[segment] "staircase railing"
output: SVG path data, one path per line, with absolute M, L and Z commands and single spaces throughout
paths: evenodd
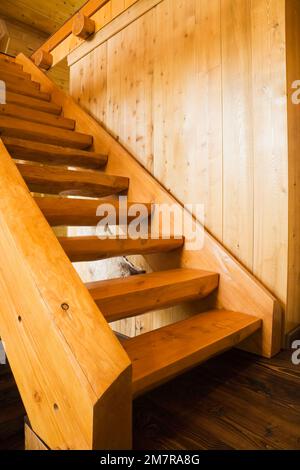
M 84 286 L 49 225 L 35 203 L 13 161 L 0 140 L 0 319 L 1 337 L 33 430 L 52 449 L 102 449 L 131 448 L 131 365 L 128 357 Z

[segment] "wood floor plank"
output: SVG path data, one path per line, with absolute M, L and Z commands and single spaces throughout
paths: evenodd
M 74 195 L 90 197 L 102 197 L 118 193 L 127 190 L 129 182 L 128 178 L 116 176 L 112 176 L 104 173 L 86 170 L 76 171 L 70 170 L 64 167 L 43 165 L 45 166 L 26 163 L 17 163 L 17 167 L 29 188 L 32 192 L 38 193 L 62 195 Z
M 102 218 L 97 214 L 97 210 L 100 204 L 110 204 L 114 207 L 116 214 L 116 224 L 119 224 L 120 220 L 120 211 L 121 213 L 121 217 L 127 215 L 119 204 L 118 199 L 84 199 L 60 197 L 41 197 L 35 196 L 35 200 L 42 212 L 51 226 L 59 226 L 63 225 L 70 226 L 96 226 Z M 144 204 L 150 217 L 151 214 L 151 204 Z M 137 204 L 129 201 L 128 205 L 128 209 Z M 128 216 L 128 222 L 134 221 L 135 216 Z
M 16 118 L 32 122 L 65 129 L 70 130 L 75 130 L 75 121 L 71 119 L 65 118 L 60 116 L 56 116 L 52 114 L 43 112 L 20 106 L 13 104 L 4 104 L 0 106 L 0 115 Z
M 59 237 L 59 240 L 66 253 L 72 262 L 91 261 L 104 259 L 121 256 L 140 254 L 144 255 L 157 253 L 168 252 L 181 248 L 183 244 L 183 239 L 139 239 L 135 240 L 129 239 L 100 239 L 97 237 L 82 236 L 80 237 Z
M 131 359 L 133 364 L 133 395 L 137 396 L 165 382 L 191 368 L 228 349 L 234 347 L 261 327 L 262 322 L 256 317 L 240 313 L 221 310 L 216 310 L 200 314 L 169 326 L 135 337 L 123 342 L 123 346 Z
M 108 280 L 97 282 L 87 283 L 86 286 L 108 322 L 111 322 L 141 314 L 152 310 L 156 310 L 169 307 L 180 303 L 203 298 L 207 296 L 217 288 L 219 279 L 218 274 L 192 269 L 177 269 L 133 276 L 126 278 Z
M 41 142 L 75 148 L 85 149 L 91 146 L 93 142 L 92 136 L 68 130 L 55 128 L 41 124 L 33 123 L 16 118 L 0 116 L 0 135 L 25 139 L 33 141 Z
M 56 115 L 60 115 L 62 111 L 62 107 L 57 105 L 54 103 L 33 98 L 13 92 L 7 91 L 6 95 L 6 99 L 7 103 L 16 104 L 27 108 L 34 109 L 39 111 L 46 112 Z

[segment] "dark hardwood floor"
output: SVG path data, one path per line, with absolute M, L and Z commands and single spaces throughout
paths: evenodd
M 241 449 L 300 449 L 300 366 L 292 365 L 290 351 L 283 352 L 271 361 L 266 360 L 235 350 L 216 358 L 135 401 L 134 406 L 134 448 L 146 450 L 166 450 Z M 23 447 L 23 418 L 24 412 L 8 366 L 0 366 L 0 449 L 17 449 Z

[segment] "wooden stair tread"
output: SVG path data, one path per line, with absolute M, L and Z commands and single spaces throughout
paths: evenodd
M 176 269 L 148 274 L 131 276 L 131 277 L 88 283 L 86 285 L 92 297 L 99 307 L 108 322 L 111 322 L 141 314 L 153 310 L 169 307 L 176 304 L 206 297 L 218 287 L 219 274 L 193 269 Z
M 71 119 L 65 118 L 60 116 L 56 116 L 52 114 L 24 107 L 14 104 L 4 104 L 0 106 L 0 115 L 3 115 L 20 119 L 28 121 L 65 129 L 70 130 L 75 130 L 75 121 Z
M 19 119 L 10 117 L 5 117 L 0 115 L 0 135 L 15 137 L 41 142 L 81 149 L 85 149 L 91 146 L 93 142 L 92 136 L 68 130 L 55 128 L 41 124 L 33 123 Z
M 32 87 L 33 89 L 40 90 L 40 85 L 39 83 L 32 80 L 25 74 L 21 73 L 17 74 L 14 74 L 6 70 L 4 70 L 0 68 L 0 80 L 14 84 L 16 84 L 26 88 L 28 87 Z
M 17 68 L 13 68 L 7 69 L 7 67 L 0 62 L 0 75 L 3 74 L 9 74 L 11 77 L 20 78 L 27 80 L 31 80 L 31 76 L 29 73 L 25 72 L 21 69 Z
M 139 239 L 135 240 L 129 239 L 115 239 L 111 238 L 105 239 L 99 239 L 98 237 L 88 236 L 83 236 L 79 237 L 60 237 L 58 238 L 64 250 L 72 262 L 91 261 L 121 256 L 129 255 L 142 254 L 142 255 L 173 251 L 182 247 L 184 242 L 183 238 L 179 239 Z
M 41 100 L 33 98 L 20 94 L 7 91 L 6 96 L 6 102 L 9 103 L 15 104 L 40 111 L 50 113 L 56 115 L 60 115 L 62 111 L 62 107 L 55 104 L 56 103 Z
M 21 84 L 11 81 L 6 81 L 6 91 L 19 94 L 37 99 L 43 101 L 47 101 L 48 103 L 51 99 L 51 95 L 49 93 L 43 92 L 37 89 L 32 86 L 28 86 L 25 84 Z
M 3 57 L 0 60 L 0 68 L 7 70 L 17 71 L 21 72 L 23 71 L 23 67 L 22 65 Z
M 123 346 L 133 363 L 133 393 L 135 397 L 153 388 L 220 353 L 235 346 L 259 329 L 262 321 L 256 317 L 240 313 L 222 310 L 215 310 L 199 314 L 190 318 L 171 325 L 122 342 Z
M 86 170 L 71 170 L 65 167 L 32 164 L 18 162 L 17 166 L 21 174 L 29 188 L 32 192 L 48 194 L 81 195 L 81 196 L 94 197 L 106 196 L 118 193 L 128 189 L 129 179 L 124 177 L 114 176 L 99 172 Z
M 64 197 L 43 197 L 35 196 L 35 200 L 47 220 L 51 226 L 67 225 L 68 226 L 96 226 L 101 219 L 97 214 L 97 210 L 100 204 L 104 203 L 113 205 L 116 211 L 116 223 L 119 224 L 119 201 L 115 199 L 108 199 L 104 200 L 96 199 L 80 199 L 76 198 L 72 199 Z M 151 214 L 151 204 L 145 204 L 149 217 Z M 127 207 L 129 208 L 137 203 L 129 202 Z M 131 222 L 136 216 L 128 217 L 128 221 Z
M 21 160 L 28 160 L 34 162 L 46 163 L 48 164 L 57 165 L 57 164 L 76 167 L 81 167 L 89 169 L 98 169 L 103 168 L 106 164 L 108 159 L 107 155 L 103 155 L 95 152 L 59 146 L 15 138 L 16 137 L 7 137 L 3 136 L 2 139 L 9 152 L 13 158 L 17 158 Z

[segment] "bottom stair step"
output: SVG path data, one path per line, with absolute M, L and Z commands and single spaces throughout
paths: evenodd
M 128 354 L 133 364 L 133 395 L 136 397 L 156 387 L 206 360 L 235 346 L 259 329 L 262 323 L 259 318 L 245 314 L 223 310 L 215 310 L 199 314 L 188 319 L 122 342 L 124 348 Z

